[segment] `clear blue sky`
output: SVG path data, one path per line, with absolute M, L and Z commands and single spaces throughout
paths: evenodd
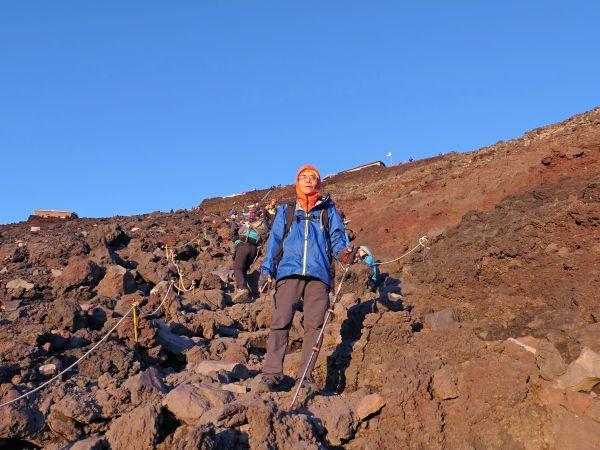
M 305 162 L 318 166 L 323 175 L 394 154 L 395 160 L 415 159 L 453 150 L 466 151 L 519 136 L 526 130 L 561 120 L 600 104 L 600 52 L 598 32 L 600 9 L 598 2 L 554 1 L 270 1 L 29 1 L 5 1 L 0 4 L 0 223 L 24 220 L 36 208 L 73 210 L 86 217 L 134 214 L 196 205 L 203 198 L 291 182 L 298 167 Z

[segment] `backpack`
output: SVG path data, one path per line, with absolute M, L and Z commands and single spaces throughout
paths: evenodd
M 238 231 L 238 234 L 241 241 L 258 245 L 264 241 L 268 237 L 270 230 L 268 225 L 265 221 L 261 220 L 256 220 L 250 223 L 246 222 L 242 225 Z
M 295 216 L 296 204 L 289 205 L 288 203 L 286 211 L 285 230 L 282 239 L 275 256 L 274 261 L 276 270 L 283 256 L 283 246 L 286 238 L 289 233 L 294 222 L 299 222 L 303 220 L 307 220 L 319 218 L 322 226 L 325 230 L 329 245 L 328 254 L 330 263 L 331 279 L 333 283 L 335 272 L 335 267 L 333 264 L 333 259 L 331 241 L 329 226 L 329 216 L 327 208 L 321 210 L 319 216 L 312 215 L 300 217 Z

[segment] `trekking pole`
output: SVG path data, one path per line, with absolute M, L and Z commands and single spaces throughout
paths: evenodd
M 261 198 L 261 202 L 265 202 L 264 201 L 272 191 L 272 189 L 271 189 Z
M 259 291 L 262 293 L 264 293 L 267 287 L 271 282 L 270 280 L 269 280 L 264 283 L 264 284 L 260 289 L 259 287 Z
M 320 351 L 321 340 L 326 326 L 333 313 L 333 308 L 337 302 L 340 291 L 350 269 L 350 265 L 347 265 L 337 289 L 333 300 L 326 313 L 324 321 L 314 347 L 313 347 L 308 361 L 305 367 L 301 378 L 295 393 L 287 411 L 290 411 L 294 408 L 296 401 L 305 379 L 309 368 L 313 360 Z

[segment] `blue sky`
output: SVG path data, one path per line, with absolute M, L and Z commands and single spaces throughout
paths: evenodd
M 204 198 L 291 182 L 298 167 L 306 162 L 317 166 L 323 175 L 377 159 L 392 151 L 396 161 L 425 157 L 452 150 L 467 151 L 519 136 L 526 130 L 561 120 L 599 105 L 600 63 L 597 29 L 600 17 L 598 2 L 508 1 L 431 1 L 427 2 L 369 1 L 114 1 L 37 1 L 4 1 L 0 6 L 0 189 L 0 223 L 24 220 L 36 208 L 73 210 L 86 217 L 125 215 L 195 206 Z

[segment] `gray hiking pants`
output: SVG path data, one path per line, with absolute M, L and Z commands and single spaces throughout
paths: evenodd
M 267 343 L 267 353 L 262 373 L 269 374 L 281 374 L 283 370 L 283 362 L 288 341 L 288 337 L 294 314 L 298 307 L 300 300 L 303 299 L 303 322 L 304 332 L 300 367 L 298 377 L 302 375 L 304 368 L 308 362 L 313 347 L 317 344 L 316 340 L 323 324 L 325 315 L 329 305 L 329 288 L 325 283 L 315 278 L 298 276 L 279 280 L 276 285 L 274 297 L 273 315 Z M 310 377 L 318 355 L 315 355 L 307 372 L 307 377 Z

